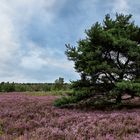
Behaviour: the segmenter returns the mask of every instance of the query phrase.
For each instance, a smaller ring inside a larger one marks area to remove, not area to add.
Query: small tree
[[[103,24],[96,22],[90,29],[85,31],[86,35],[86,38],[79,41],[77,46],[75,47],[68,44],[67,46],[66,54],[69,60],[71,60],[74,62],[76,71],[81,74],[81,80],[74,82],[73,87],[80,89],[87,88],[89,92],[97,95],[101,93],[104,97],[108,96],[114,99],[115,98],[117,103],[120,103],[124,94],[130,94],[132,98],[139,94],[140,88],[140,28],[134,24],[131,20],[131,15],[116,14],[116,18],[112,19],[108,13],[104,18]]]
[[[58,78],[60,79],[56,79],[54,84],[54,88],[55,90],[59,90],[63,89],[64,83],[64,78],[60,77]]]

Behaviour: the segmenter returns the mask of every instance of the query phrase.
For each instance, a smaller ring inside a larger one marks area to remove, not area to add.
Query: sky
[[[74,46],[76,46],[78,40],[85,37],[84,31],[89,28],[97,21],[102,22],[105,15],[109,13],[113,18],[116,12],[126,14],[132,14],[136,24],[140,26],[140,0],[75,0],[0,0],[0,82],[4,81],[15,82],[34,82],[54,82],[56,78],[63,77],[66,83],[67,82],[79,79],[79,74],[75,71],[73,62],[67,60],[65,53],[66,48],[65,45],[69,43]]]

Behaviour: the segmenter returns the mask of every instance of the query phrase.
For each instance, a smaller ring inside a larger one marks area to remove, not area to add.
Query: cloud
[[[27,35],[28,29],[28,28],[35,18],[45,25],[46,25],[46,28],[52,23],[56,15],[58,14],[59,10],[65,1],[66,0],[62,0],[58,4],[57,0],[39,0],[41,1],[35,0],[10,0],[12,1],[5,0],[1,0],[0,3],[0,24],[1,28],[0,37],[0,81],[6,80],[9,81],[21,81],[16,77],[22,77],[21,82],[23,78],[26,79],[34,80],[26,76],[26,71],[29,70],[40,70],[47,63],[41,58],[42,52],[47,51],[40,48],[29,40]],[[24,71],[20,69],[24,68]]]
[[[112,11],[113,13],[120,12],[118,13],[128,14],[129,10],[129,7],[130,9],[128,2],[130,1],[126,0],[115,0],[115,2],[114,2]]]
[[[128,0],[113,0],[115,1],[108,0],[104,1],[100,0],[88,0],[90,1],[83,0],[79,1],[57,0],[0,0],[0,25],[1,29],[0,34],[0,81],[36,82],[49,81],[53,81],[60,76],[64,77],[68,81],[69,79],[73,80],[78,78],[78,74],[76,74],[73,68],[73,63],[68,61],[64,53],[65,49],[65,43],[69,43],[76,46],[76,41],[81,38],[85,38],[84,30],[89,28],[93,24],[97,21],[101,22],[103,18],[106,13],[114,13],[118,12],[125,13],[131,12],[135,15],[136,19],[140,24],[139,11],[139,7],[140,3],[139,0],[132,1]]]
[[[39,46],[33,42],[30,42],[28,45],[28,50],[26,54],[27,55],[24,55],[21,59],[20,66],[25,69],[29,70],[38,71],[42,69],[51,69],[49,68],[56,70],[63,69],[65,71],[69,72],[73,71],[73,62],[70,62],[64,57],[63,52],[56,49],[51,50],[50,48],[43,48]],[[58,58],[54,56],[59,55],[60,57]]]
[[[0,35],[0,61],[1,63],[6,61],[10,59],[11,59],[12,55],[14,55],[14,54],[18,48],[18,37],[15,35],[16,33],[14,29],[14,26],[12,22],[11,13],[11,8],[10,8],[5,4],[7,3],[2,3],[2,1],[0,1],[1,8],[0,9],[0,24],[1,28]]]
[[[39,47],[35,44],[32,42],[31,41],[28,45],[28,51],[27,49],[26,55],[24,55],[22,56],[20,66],[26,69],[31,70],[29,69],[34,70],[38,70],[42,68],[44,64],[45,66],[46,62],[42,57],[44,50],[43,48]]]

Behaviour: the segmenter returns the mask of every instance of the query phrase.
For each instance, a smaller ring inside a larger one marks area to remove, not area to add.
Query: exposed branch
[[[128,64],[130,60],[128,59],[130,58],[128,58],[124,65],[124,69],[126,69],[126,67]]]
[[[108,73],[110,76],[114,81],[115,83],[116,79],[112,74],[108,72]]]
[[[122,68],[122,66],[119,59],[119,54],[120,54],[118,50],[117,55],[117,59],[116,57],[118,65],[120,68]]]

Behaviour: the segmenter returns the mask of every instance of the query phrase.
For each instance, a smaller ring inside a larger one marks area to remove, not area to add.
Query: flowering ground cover
[[[126,109],[114,111],[81,110],[79,109],[63,109],[57,108],[52,105],[54,100],[59,96],[49,96],[51,95],[43,96],[31,96],[26,94],[18,93],[6,93],[0,95],[0,140],[140,140],[140,109]]]

